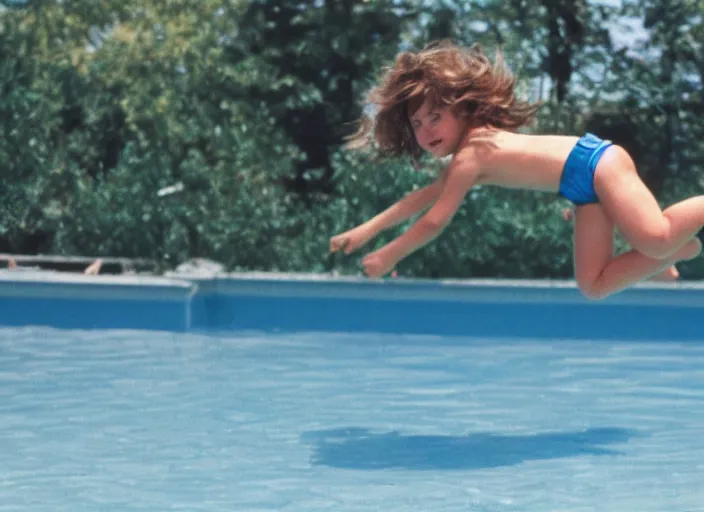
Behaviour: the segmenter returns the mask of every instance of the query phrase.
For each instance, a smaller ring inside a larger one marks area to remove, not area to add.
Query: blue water
[[[275,335],[254,333],[216,336],[129,331],[65,331],[42,328],[0,329],[0,511],[292,511],[566,511],[704,511],[704,344],[534,340],[493,340],[382,335]]]

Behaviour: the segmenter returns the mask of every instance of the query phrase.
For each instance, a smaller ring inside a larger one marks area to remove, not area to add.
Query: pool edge
[[[692,282],[664,283],[644,283],[601,301],[590,301],[581,295],[573,280],[508,280],[486,279],[444,280],[403,279],[372,280],[356,277],[319,274],[243,273],[215,274],[167,274],[163,276],[90,276],[54,272],[0,271],[0,326],[43,325],[64,328],[128,328],[176,331],[240,330],[382,332],[461,335],[535,337],[550,334],[566,337],[601,338],[605,336],[704,339],[698,326],[704,309],[704,283]]]

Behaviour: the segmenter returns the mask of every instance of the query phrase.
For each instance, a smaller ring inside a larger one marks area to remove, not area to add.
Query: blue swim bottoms
[[[612,145],[612,141],[602,139],[588,132],[577,141],[576,145],[569,155],[565,164],[560,182],[559,195],[578,205],[597,203],[599,200],[595,191],[593,182],[596,165],[604,150]]]

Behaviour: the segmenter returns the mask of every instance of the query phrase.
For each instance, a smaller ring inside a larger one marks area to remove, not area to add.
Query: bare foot
[[[677,281],[680,275],[676,267],[673,265],[656,275],[649,278],[654,281],[659,281],[668,282]]]

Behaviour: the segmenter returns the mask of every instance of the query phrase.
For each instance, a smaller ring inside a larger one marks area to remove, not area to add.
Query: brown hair
[[[397,56],[393,65],[386,68],[379,85],[370,90],[365,97],[367,105],[377,111],[370,115],[363,115],[357,132],[348,138],[347,147],[353,149],[369,146],[373,139],[381,151],[396,156],[409,154],[415,161],[423,151],[416,141],[409,119],[426,98],[430,98],[435,104],[454,108],[456,114],[468,118],[471,125],[489,125],[504,129],[518,128],[531,122],[539,105],[521,101],[515,97],[516,80],[506,68],[502,54],[498,51],[493,65],[483,52],[481,45],[475,44],[465,50],[448,41],[440,41],[417,53],[403,52]]]

